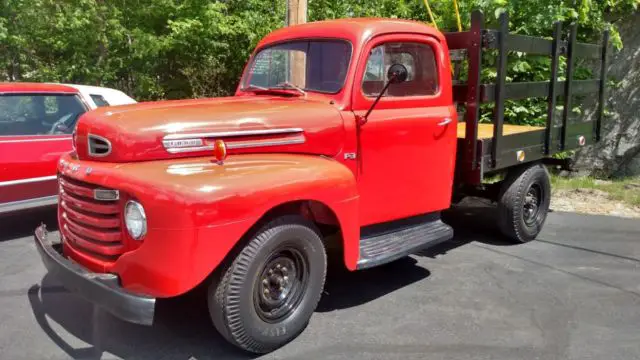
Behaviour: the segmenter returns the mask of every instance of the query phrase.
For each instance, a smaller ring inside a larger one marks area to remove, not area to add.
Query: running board
[[[357,269],[364,269],[384,264],[436,245],[451,239],[453,235],[453,229],[441,221],[439,213],[434,213],[386,223],[369,226],[362,229],[360,243],[360,258],[357,264]]]

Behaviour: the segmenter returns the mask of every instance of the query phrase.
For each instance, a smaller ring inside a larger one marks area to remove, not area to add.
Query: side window
[[[363,94],[368,97],[376,97],[383,88],[387,79],[386,74],[389,67],[395,64],[402,64],[407,68],[408,72],[407,82],[390,85],[385,95],[393,97],[434,95],[438,89],[438,76],[435,55],[432,48],[426,44],[414,42],[390,42],[375,47],[371,52],[367,62],[362,84]]]
[[[93,100],[97,107],[101,107],[108,106],[110,105],[102,95],[94,94],[90,94],[91,99]]]
[[[0,136],[39,135],[66,134],[71,133],[79,116],[87,111],[76,95],[51,95],[29,94],[6,94],[0,96]]]

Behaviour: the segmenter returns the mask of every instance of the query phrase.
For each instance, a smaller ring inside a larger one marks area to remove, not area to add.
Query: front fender
[[[333,159],[309,155],[275,154],[248,154],[232,156],[221,166],[209,158],[201,158],[125,164],[118,167],[111,177],[111,182],[119,183],[140,200],[148,211],[149,231],[144,243],[137,250],[124,254],[117,262],[114,270],[120,274],[124,285],[134,291],[150,293],[156,296],[174,296],[186,292],[204,280],[222,261],[242,237],[262,216],[278,205],[297,200],[313,200],[326,205],[336,216],[343,234],[346,266],[354,270],[359,256],[358,194],[354,174],[346,167]]]

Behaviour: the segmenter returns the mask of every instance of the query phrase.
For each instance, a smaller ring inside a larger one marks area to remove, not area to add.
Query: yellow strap
[[[456,14],[458,31],[461,32],[462,32],[462,27],[461,22],[457,0],[453,0],[455,10]]]
[[[437,31],[438,29],[438,27],[436,23],[432,12],[429,4],[428,0],[424,0],[424,3],[427,9],[430,19],[431,22],[436,29]]]

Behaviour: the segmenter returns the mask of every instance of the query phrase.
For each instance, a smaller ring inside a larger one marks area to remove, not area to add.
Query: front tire
[[[327,261],[325,250],[320,234],[314,224],[299,216],[285,216],[268,223],[255,234],[234,260],[209,287],[208,300],[210,315],[216,328],[228,341],[244,350],[255,353],[267,353],[284,345],[295,338],[304,330],[320,299],[325,280]]]
[[[535,164],[528,167],[522,167],[508,174],[502,185],[499,197],[498,206],[499,225],[503,234],[516,242],[525,243],[535,239],[542,229],[548,213],[550,202],[551,186],[548,172],[543,164]]]

